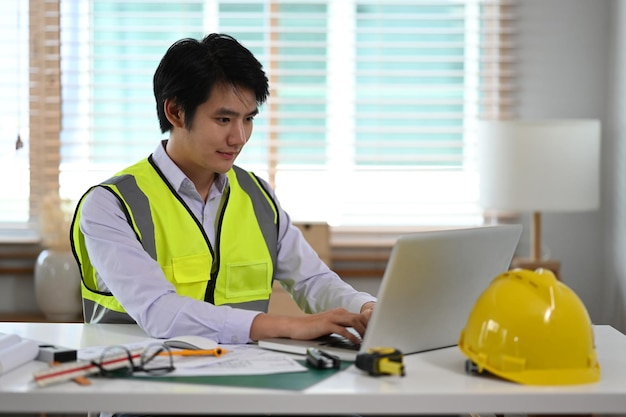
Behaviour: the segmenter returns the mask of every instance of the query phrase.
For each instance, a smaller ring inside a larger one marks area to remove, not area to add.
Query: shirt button
[[[231,342],[232,344],[236,344],[240,343],[238,341],[238,337],[236,336],[231,336]]]

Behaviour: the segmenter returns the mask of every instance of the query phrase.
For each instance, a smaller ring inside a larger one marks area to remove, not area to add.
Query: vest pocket
[[[271,276],[269,263],[265,261],[251,261],[249,262],[228,263],[226,270],[225,295],[226,302],[231,303],[237,303],[264,299],[268,299],[271,292]]]
[[[171,271],[168,271],[169,268],[163,268],[166,276],[175,286],[178,294],[200,300],[204,299],[207,284],[210,279],[211,260],[210,253],[172,258]]]

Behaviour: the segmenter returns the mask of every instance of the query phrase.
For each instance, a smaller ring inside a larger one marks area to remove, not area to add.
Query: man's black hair
[[[172,126],[165,116],[164,106],[166,99],[173,99],[185,114],[185,127],[189,129],[198,106],[207,101],[215,85],[224,84],[247,88],[253,91],[258,105],[264,104],[269,95],[268,79],[261,64],[250,51],[229,35],[213,33],[205,37],[200,41],[190,38],[182,39],[176,42],[167,50],[155,72],[153,79],[153,88],[161,132],[164,133],[171,130]]]

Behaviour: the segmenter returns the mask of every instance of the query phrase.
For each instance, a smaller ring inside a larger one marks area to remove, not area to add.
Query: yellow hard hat
[[[557,279],[551,271],[540,269],[535,271],[516,269],[504,273],[495,278],[490,285],[477,300],[460,335],[459,348],[469,358],[468,362],[479,373],[485,371],[505,379],[524,384],[535,385],[565,385],[597,382],[600,378],[600,369],[595,350],[593,328],[587,311],[583,303],[571,289]]]

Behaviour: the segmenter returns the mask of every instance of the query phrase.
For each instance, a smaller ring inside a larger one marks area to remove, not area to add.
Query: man
[[[164,338],[193,334],[208,337],[225,344],[246,343],[268,337],[284,337],[305,340],[336,332],[358,343],[351,327],[363,336],[376,298],[355,290],[343,281],[322,262],[279,204],[274,192],[265,181],[233,164],[251,136],[254,118],[269,95],[268,80],[261,65],[247,49],[227,35],[211,34],[200,41],[185,38],[173,44],[162,58],[153,78],[158,117],[162,132],[169,132],[169,139],[159,143],[153,154],[89,190],[78,204],[72,227],[72,247],[81,270],[85,322],[137,322],[151,337]],[[308,314],[302,317],[273,316],[266,313],[273,280],[278,280]]]

